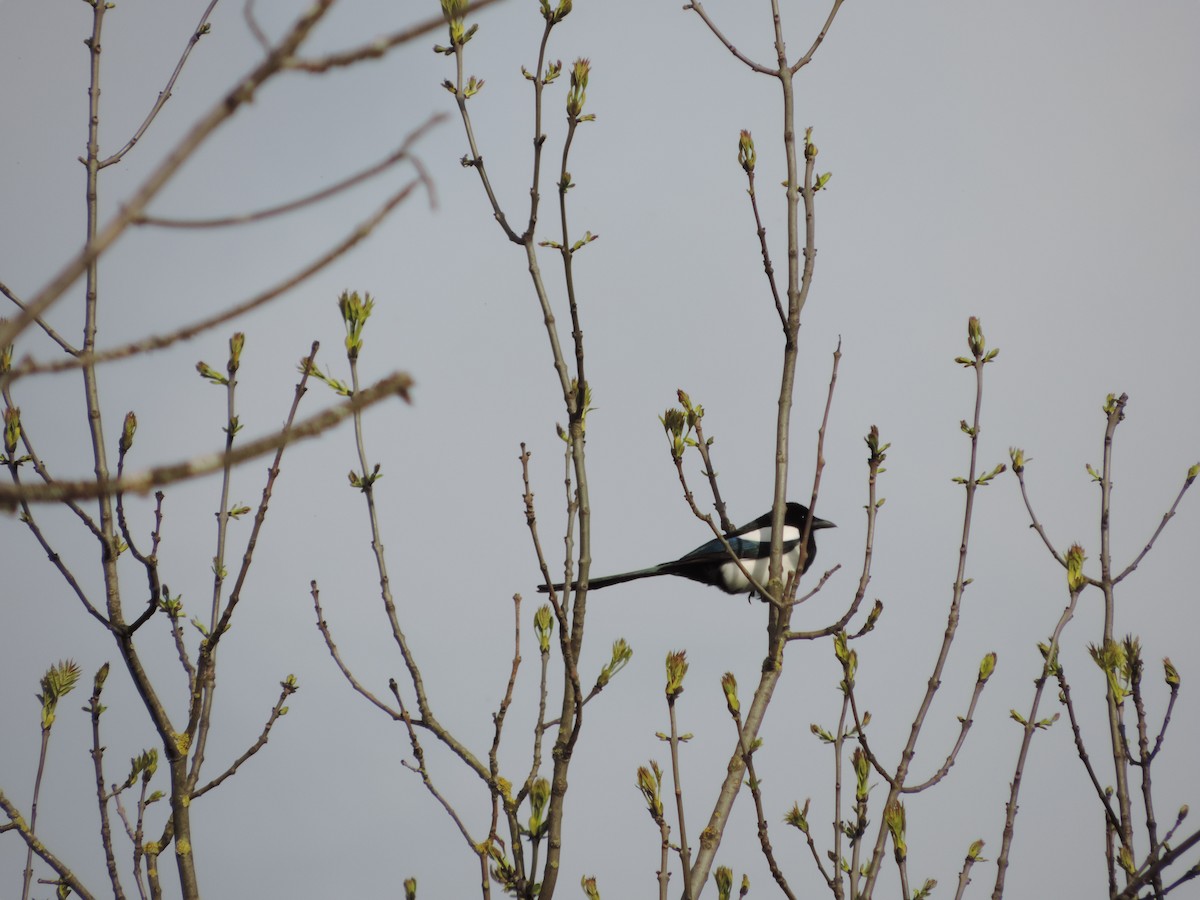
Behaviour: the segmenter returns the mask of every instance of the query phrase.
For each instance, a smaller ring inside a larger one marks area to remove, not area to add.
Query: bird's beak
[[[812,523],[812,530],[816,530],[837,527],[836,524],[830,521],[818,518],[815,518]]]

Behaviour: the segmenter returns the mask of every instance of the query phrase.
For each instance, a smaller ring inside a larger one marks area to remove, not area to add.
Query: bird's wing
[[[764,558],[770,555],[770,544],[771,528],[767,527],[753,527],[757,522],[742,528],[727,539],[731,549],[738,558],[747,560]],[[728,562],[730,558],[729,552],[719,539],[715,538],[680,558],[675,563],[693,565],[711,562],[718,563]],[[782,550],[785,554],[796,547],[799,540],[799,534],[789,534],[795,529],[785,528],[785,539]]]

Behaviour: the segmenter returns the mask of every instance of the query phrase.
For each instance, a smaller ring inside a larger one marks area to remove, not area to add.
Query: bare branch
[[[119,151],[97,164],[100,169],[120,162],[144,134],[171,96],[174,85],[196,44],[209,31],[208,20],[219,0],[211,0],[201,17],[164,89],[159,94],[157,100],[144,121],[127,143]]]
[[[58,874],[59,878],[84,900],[95,900],[94,895],[89,892],[70,869],[38,839],[26,824],[18,809],[10,802],[2,790],[0,790],[0,807],[10,819],[11,825],[20,835],[31,850]]]
[[[1141,561],[1150,551],[1158,538],[1164,530],[1168,522],[1173,518],[1185,492],[1190,488],[1196,478],[1190,473],[1185,480],[1170,508],[1163,516],[1158,526],[1145,546],[1133,561],[1118,575],[1113,578],[1114,585],[1120,582],[1137,568]]]
[[[92,481],[61,481],[45,485],[31,485],[14,488],[0,485],[0,507],[13,505],[22,501],[39,502],[100,497],[122,491],[138,493],[147,493],[159,486],[203,476],[219,470],[227,464],[235,465],[266,454],[290,443],[316,437],[357,412],[396,394],[408,401],[408,393],[414,382],[407,373],[396,372],[368,387],[342,403],[302,421],[286,433],[278,432],[248,443],[228,453],[210,453],[180,462],[159,466],[121,478]]]
[[[313,4],[293,23],[288,32],[267,57],[246,75],[199,119],[125,203],[116,215],[86,243],[28,303],[21,316],[0,326],[0,346],[12,343],[19,334],[41,315],[113,244],[203,143],[243,105],[251,100],[259,87],[276,73],[301,45],[330,9],[335,0],[314,0]]]
[[[236,773],[239,767],[265,746],[268,741],[271,730],[280,717],[286,713],[285,703],[290,696],[298,690],[295,680],[290,677],[286,680],[280,683],[282,688],[279,698],[271,711],[262,731],[255,742],[240,756],[232,763],[226,771],[202,787],[195,790],[190,796],[194,800],[220,785],[224,781]]]
[[[790,67],[793,74],[812,60],[813,56],[824,40],[842,4],[843,0],[834,0],[832,8],[821,30],[816,37],[808,52],[799,60]]]
[[[692,10],[697,13],[719,41],[740,61],[754,71],[762,74],[778,76],[778,71],[755,62],[739,51],[714,23],[698,0],[694,0],[682,6],[684,10]]]
[[[335,68],[347,67],[363,61],[381,58],[391,50],[446,25],[444,15],[439,15],[352,49],[311,59],[293,58],[286,63],[286,68],[314,74],[320,74]],[[460,14],[465,15],[484,9],[499,0],[474,0]]]
[[[243,302],[205,319],[200,320],[164,335],[153,336],[105,351],[80,355],[78,359],[42,365],[31,359],[24,359],[4,376],[0,376],[0,384],[7,378],[14,380],[32,374],[58,372],[121,359],[154,350],[163,349],[235,319],[275,299],[297,286],[335,261],[371,234],[387,215],[406,199],[422,180],[416,179],[394,194],[370,217],[362,222],[343,240],[319,257],[279,283]]]
[[[35,322],[46,334],[66,352],[73,356],[78,355],[79,351],[40,317],[36,317]],[[23,311],[27,311],[27,307],[6,284],[0,281],[0,291],[15,305]]]
[[[319,589],[315,579],[311,584],[311,593],[317,618],[317,625],[325,641],[327,647],[336,664],[343,675],[354,690],[391,718],[398,721],[402,719],[401,713],[387,705],[361,684],[345,664],[336,645],[333,640],[330,630],[319,601]]]
[[[446,118],[446,114],[440,113],[432,116],[416,129],[409,133],[401,147],[382,160],[330,186],[283,204],[235,216],[204,219],[174,219],[143,215],[132,224],[184,229],[201,229],[225,227],[252,223],[291,212],[322,201],[349,189],[369,179],[408,158],[413,143]],[[430,195],[431,207],[436,205],[432,182],[426,178],[421,179]]]

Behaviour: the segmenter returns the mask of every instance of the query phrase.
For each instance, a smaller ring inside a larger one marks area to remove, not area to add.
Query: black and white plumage
[[[614,575],[588,578],[589,589],[594,590],[634,580],[662,575],[675,575],[716,587],[729,594],[752,592],[753,586],[720,541],[715,538],[677,559],[646,568]],[[727,540],[749,574],[760,584],[765,584],[768,578],[772,515],[769,511],[726,536]],[[785,580],[796,569],[799,558],[800,540],[810,511],[800,503],[788,502],[785,509],[783,544],[783,576]],[[816,554],[815,531],[836,526],[832,522],[813,517],[808,543],[804,572],[813,564]],[[552,589],[560,591],[565,585],[555,584]],[[549,590],[543,584],[538,590],[544,593]]]

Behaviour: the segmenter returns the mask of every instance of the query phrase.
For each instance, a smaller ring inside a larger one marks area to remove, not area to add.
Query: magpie
[[[753,593],[753,587],[719,539],[715,538],[677,559],[642,569],[609,576],[588,578],[589,589],[594,590],[634,580],[662,575],[675,575],[718,588],[729,594]],[[729,544],[748,572],[761,585],[768,579],[772,515],[769,511],[726,536]],[[797,568],[800,540],[809,512],[803,504],[788,502],[785,509],[783,544],[783,576],[785,580]],[[815,532],[820,529],[836,527],[833,522],[813,517],[808,544],[804,571],[808,570],[816,556]],[[550,588],[541,584],[538,592],[547,593]],[[564,584],[554,584],[553,589],[560,592]]]

